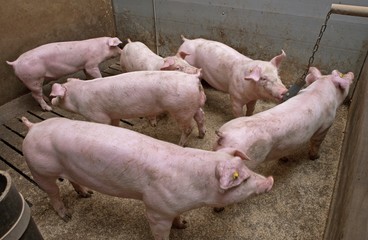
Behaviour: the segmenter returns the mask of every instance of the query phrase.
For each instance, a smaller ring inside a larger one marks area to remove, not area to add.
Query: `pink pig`
[[[190,74],[197,74],[200,70],[188,64],[184,59],[187,54],[184,52],[180,52],[174,56],[170,56],[165,58],[160,57],[150,50],[146,45],[141,42],[132,42],[128,38],[128,43],[123,47],[120,59],[120,64],[123,71],[129,72],[133,71],[156,70],[176,70],[184,72]]]
[[[88,119],[96,122],[110,124],[118,126],[121,118],[127,119],[141,117],[153,118],[163,112],[168,112],[177,122],[182,132],[179,144],[183,146],[186,142],[192,130],[192,118],[196,121],[199,132],[199,137],[203,138],[205,134],[204,117],[203,107],[206,99],[202,86],[199,79],[199,74],[195,75],[176,71],[136,71],[108,77],[85,81],[77,79],[70,79],[64,84],[55,83],[52,87],[51,96],[56,98],[52,99],[52,104],[82,115]]]
[[[286,56],[283,50],[281,55],[275,57],[270,61],[253,60],[241,54],[233,48],[219,42],[204,39],[200,38],[191,40],[182,36],[183,44],[179,47],[178,52],[184,52],[188,54],[185,58],[189,64],[202,69],[203,79],[216,89],[230,94],[230,98],[234,115],[237,117],[243,116],[243,106],[246,105],[247,107],[246,115],[249,116],[253,114],[256,102],[259,99],[280,102],[287,90],[281,81],[278,75],[278,69],[282,61]]]
[[[253,161],[247,162],[247,166],[253,169],[260,163],[266,160],[278,159],[294,153],[310,141],[309,158],[313,160],[319,158],[319,148],[335,118],[337,108],[340,106],[347,95],[354,76],[352,72],[346,74],[342,74],[335,69],[332,74],[323,76],[317,68],[311,67],[307,76],[306,80],[308,87],[299,92],[298,95],[281,104],[263,112],[261,112],[250,117],[243,117],[232,120],[226,123],[219,129],[218,133],[219,137],[214,147],[215,150],[232,147],[247,154]]]
[[[13,67],[16,75],[26,86],[31,91],[34,98],[44,110],[49,111],[53,109],[44,101],[48,98],[43,95],[43,85],[44,81],[54,80],[69,74],[74,73],[83,69],[85,73],[88,77],[97,78],[102,76],[97,65],[110,58],[116,57],[120,55],[121,49],[117,46],[122,43],[118,38],[103,37],[80,41],[60,42],[45,44],[22,54],[13,62],[6,62]]]
[[[30,130],[24,140],[22,149],[28,166],[36,182],[48,195],[54,209],[63,220],[67,221],[71,218],[71,214],[61,200],[56,182],[58,178],[68,179],[78,194],[83,197],[90,197],[87,188],[109,195],[124,198],[130,198],[142,200],[146,208],[146,215],[155,240],[169,239],[170,227],[187,228],[186,221],[180,218],[180,214],[186,211],[204,206],[223,206],[242,201],[252,195],[264,193],[271,190],[273,183],[273,177],[266,178],[249,170],[243,162],[248,161],[247,157],[232,149],[227,149],[217,152],[182,147],[146,136],[126,129],[95,123],[71,120],[63,118],[52,118],[39,123],[33,124],[24,117],[21,119]]]

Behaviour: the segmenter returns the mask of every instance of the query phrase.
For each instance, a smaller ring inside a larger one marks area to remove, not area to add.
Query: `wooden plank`
[[[79,114],[75,113],[72,113],[66,110],[56,107],[53,108],[53,113],[58,115],[59,117],[63,117],[75,120],[85,120],[85,118]]]
[[[105,74],[110,76],[120,74],[122,73],[121,70],[117,70],[112,68],[107,68],[103,70],[102,73],[106,73]]]
[[[0,127],[0,141],[7,145],[10,148],[22,155],[22,146],[23,138],[13,133],[13,132],[2,125]]]
[[[357,240],[362,239],[367,239],[368,233],[368,193],[367,189],[368,185],[368,128],[367,124],[368,120],[368,87],[368,60],[367,58],[360,78],[358,81],[356,90],[352,100],[352,104],[349,113],[347,128],[348,130],[343,146],[342,157],[342,162],[340,166],[340,171],[331,206],[330,214],[325,233],[324,239],[336,239],[347,240],[352,239]]]
[[[120,65],[120,63],[116,63],[108,67],[111,69],[113,69],[121,73],[122,71]]]

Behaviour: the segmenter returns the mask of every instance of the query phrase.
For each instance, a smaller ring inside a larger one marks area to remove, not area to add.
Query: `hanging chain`
[[[304,80],[308,73],[309,69],[313,63],[314,61],[314,56],[316,52],[317,52],[319,48],[320,42],[326,29],[328,20],[329,20],[330,16],[332,13],[332,11],[329,11],[327,15],[324,23],[321,27],[319,34],[319,35],[314,46],[312,54],[310,58],[309,59],[307,67],[305,71],[299,80],[299,83],[303,85],[305,84]]]

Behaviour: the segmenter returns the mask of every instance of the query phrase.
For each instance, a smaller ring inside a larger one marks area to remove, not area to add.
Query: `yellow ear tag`
[[[341,73],[339,74],[340,78],[343,78],[345,76],[343,75],[345,74]]]
[[[240,174],[236,171],[234,172],[232,178],[233,176],[233,180],[234,180],[238,179],[239,175]]]

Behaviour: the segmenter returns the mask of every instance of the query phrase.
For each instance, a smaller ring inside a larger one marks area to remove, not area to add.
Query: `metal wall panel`
[[[266,60],[270,59],[284,48],[288,57],[282,67],[281,75],[285,83],[290,84],[301,75],[305,68],[322,25],[333,1],[303,0],[281,0],[277,1],[265,0],[225,0],[221,1],[183,0],[155,0],[149,1],[113,0],[118,34],[121,38],[129,38],[146,43],[152,50],[156,51],[156,41],[155,37],[157,34],[157,48],[162,56],[175,53],[181,42],[180,34],[184,34],[188,38],[202,37],[222,42],[233,47],[251,58]],[[336,15],[331,15],[328,26],[315,59],[315,65],[328,74],[334,69],[338,69],[343,72],[352,71],[358,76],[368,47],[368,18]],[[343,4],[362,5],[367,4],[365,0],[349,0]],[[154,14],[156,12],[156,25]]]

